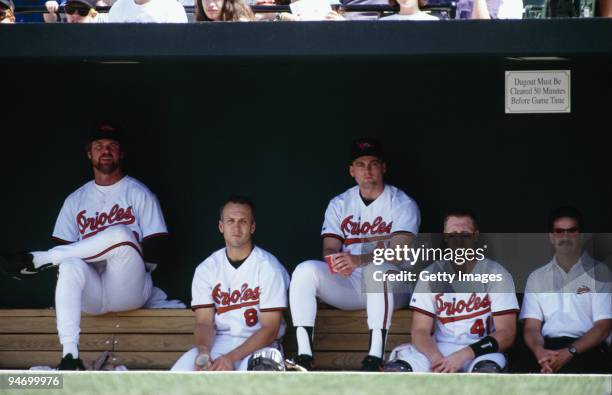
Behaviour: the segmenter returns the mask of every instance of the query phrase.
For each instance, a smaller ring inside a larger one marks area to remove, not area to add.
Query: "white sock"
[[[33,263],[35,268],[38,268],[47,264],[52,263],[51,256],[51,254],[47,251],[37,251],[35,252],[30,252],[33,256]]]
[[[383,345],[383,337],[381,329],[371,329],[371,342],[370,349],[368,354],[382,359]]]
[[[300,326],[296,330],[296,335],[298,346],[298,356],[303,354],[307,355],[312,356],[312,350],[310,345],[311,339],[310,341],[309,335],[305,328]]]
[[[75,343],[67,343],[63,344],[63,357],[64,357],[68,354],[72,354],[73,358],[78,358],[78,345]]]

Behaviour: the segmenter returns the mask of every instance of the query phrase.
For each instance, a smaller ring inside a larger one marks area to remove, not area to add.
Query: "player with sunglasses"
[[[95,6],[108,6],[108,4],[101,0],[68,0],[62,3],[60,7],[56,1],[52,0],[45,3],[48,12],[43,15],[45,22],[50,23],[58,22],[58,18],[57,13],[62,10],[67,23],[99,23],[106,22],[107,14],[101,14],[96,11]]]
[[[531,273],[527,281],[520,319],[524,321],[524,335],[525,343],[534,355],[532,371],[544,373],[611,373],[610,364],[606,361],[610,356],[610,344],[612,324],[612,301],[610,275],[610,270],[605,264],[596,261],[583,250],[583,222],[581,213],[574,207],[561,207],[552,212],[549,221],[549,238],[554,250],[554,256],[550,262]]]
[[[12,0],[0,0],[0,23],[15,23],[14,6],[14,4]]]

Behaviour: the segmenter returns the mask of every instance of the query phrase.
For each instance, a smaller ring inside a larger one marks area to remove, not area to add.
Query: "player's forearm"
[[[431,334],[427,331],[413,331],[412,336],[414,346],[422,353],[431,361],[438,359],[443,357],[438,348]]]
[[[269,327],[262,327],[262,328],[249,337],[244,343],[226,355],[234,361],[238,361],[260,349],[268,346],[275,341],[279,328]]]
[[[579,339],[574,343],[574,346],[579,354],[589,350],[601,344],[609,335],[611,328],[612,319],[608,319],[606,320],[602,320],[595,322],[594,326],[588,331]]]
[[[215,333],[213,325],[208,324],[196,323],[194,330],[195,344],[200,354],[209,354],[212,348]]]
[[[533,328],[528,328],[526,327],[523,334],[525,343],[530,350],[534,353],[539,349],[543,348],[545,343],[544,344],[544,339],[539,329]]]
[[[516,330],[508,329],[497,329],[490,335],[498,342],[498,350],[501,352],[511,348],[514,343],[516,335]]]

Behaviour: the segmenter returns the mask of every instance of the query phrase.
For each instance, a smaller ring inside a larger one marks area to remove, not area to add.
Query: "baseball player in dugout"
[[[524,339],[526,344],[533,353],[534,371],[544,373],[611,373],[610,356],[610,344],[612,324],[612,302],[610,270],[606,265],[595,260],[583,250],[583,222],[581,213],[573,207],[562,207],[552,212],[549,221],[549,238],[554,251],[554,256],[550,262],[531,273],[527,281],[520,319],[524,321]]]
[[[296,332],[298,353],[293,362],[308,370],[313,368],[313,346],[315,319],[317,312],[317,298],[339,309],[350,310],[366,309],[368,326],[370,331],[370,343],[368,355],[362,360],[362,371],[382,371],[386,334],[390,327],[394,309],[409,305],[410,291],[389,286],[386,282],[380,283],[380,289],[363,288],[375,270],[380,271],[382,267],[372,264],[374,248],[390,248],[410,246],[418,230],[421,217],[416,202],[401,190],[384,182],[386,168],[381,143],[374,139],[363,138],[353,142],[350,149],[349,173],[357,184],[331,200],[326,211],[321,234],[323,245],[323,260],[310,260],[300,263],[293,273],[290,289],[290,303],[291,313]],[[397,270],[396,263],[385,264],[386,270]]]
[[[232,197],[225,202],[221,208],[218,227],[225,241],[225,247],[213,253],[196,268],[192,284],[192,308],[195,313],[195,346],[183,355],[172,367],[172,371],[241,371],[250,370],[281,371],[286,369],[280,343],[286,327],[282,314],[287,308],[287,292],[289,284],[289,275],[283,266],[272,254],[253,244],[252,237],[256,228],[254,207],[251,201],[243,197]]]
[[[124,144],[121,131],[117,126],[109,123],[97,123],[93,128],[85,151],[93,169],[94,180],[88,182],[67,197],[57,219],[52,236],[60,245],[46,251],[16,253],[0,255],[0,269],[4,274],[17,279],[29,277],[49,268],[58,267],[58,277],[55,295],[55,303],[59,338],[63,348],[63,355],[58,370],[85,370],[78,350],[81,313],[98,314],[142,308],[153,290],[150,271],[155,265],[147,262],[159,263],[166,241],[167,230],[159,203],[155,195],[142,183],[124,173],[122,166],[124,155]]]
[[[502,372],[506,366],[506,358],[502,352],[511,347],[515,339],[518,304],[511,275],[498,263],[483,256],[459,264],[451,261],[435,261],[421,272],[428,273],[430,280],[425,282],[420,275],[410,305],[413,312],[411,328],[412,344],[399,345],[391,353],[384,371],[409,372],[438,372],[442,373],[465,372],[493,373]],[[444,220],[444,242],[447,248],[455,250],[462,248],[475,248],[479,235],[478,225],[473,213],[468,210],[457,210],[449,213]],[[461,275],[462,273],[484,276],[497,276],[501,281],[492,282],[472,281],[434,281],[432,275],[447,274]]]

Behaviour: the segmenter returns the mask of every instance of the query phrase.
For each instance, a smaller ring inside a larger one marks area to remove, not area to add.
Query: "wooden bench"
[[[193,313],[187,309],[150,309],[107,314],[100,316],[83,315],[81,323],[80,352],[83,360],[94,360],[104,351],[111,351],[114,365],[125,365],[131,370],[145,369],[166,370],[187,350],[193,346],[193,332],[194,320]],[[61,356],[61,346],[57,337],[55,311],[51,309],[0,309],[0,369],[26,369],[35,365],[56,366]],[[319,310],[315,332],[315,359],[318,370],[359,369],[361,360],[367,352],[368,334],[365,310],[348,312],[322,306]],[[396,311],[387,344],[388,351],[402,342],[409,342],[410,314],[408,310]],[[294,331],[288,328],[284,343],[286,357],[294,356],[296,350]]]

